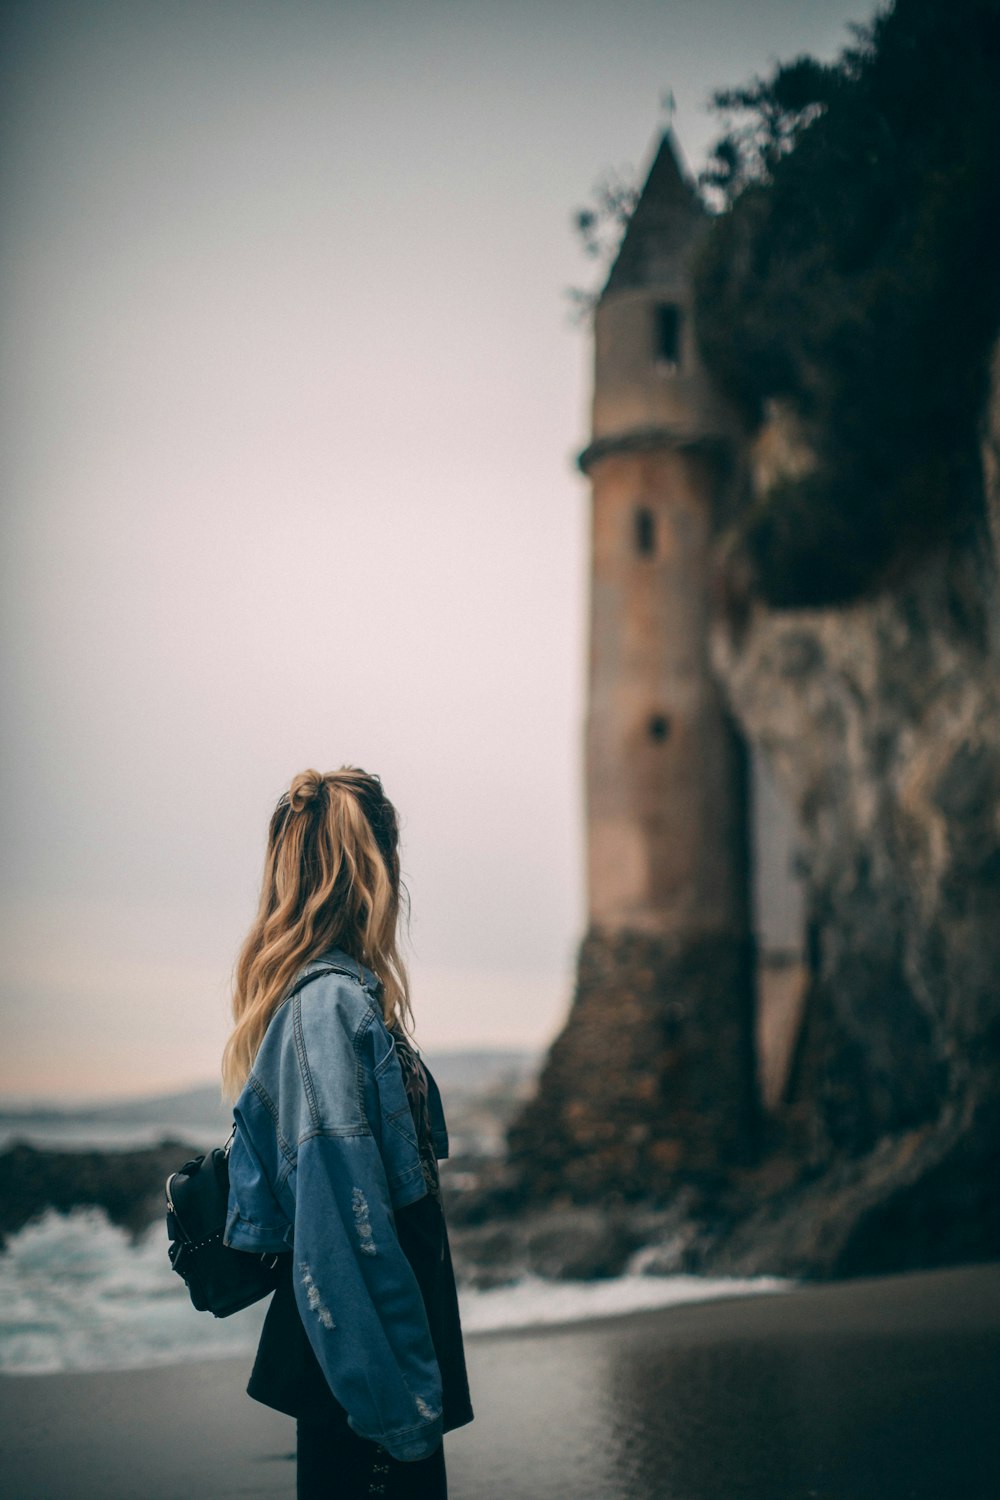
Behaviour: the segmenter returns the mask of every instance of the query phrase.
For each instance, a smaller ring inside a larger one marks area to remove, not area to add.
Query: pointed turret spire
[[[665,130],[602,295],[628,288],[646,287],[675,280],[684,273],[688,251],[705,218],[705,211],[692,181],[683,164],[679,145],[670,125]]]

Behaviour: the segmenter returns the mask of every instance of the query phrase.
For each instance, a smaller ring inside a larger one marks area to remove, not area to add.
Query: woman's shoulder
[[[372,973],[348,954],[332,953],[313,960],[302,968],[288,995],[296,1002],[294,1009],[312,1017],[329,1017],[350,1026],[367,1025],[374,1019],[381,1020],[382,1012],[378,999],[378,981]]]
[[[359,1037],[374,1027],[380,1029],[382,1025],[381,1009],[373,992],[366,984],[357,966],[322,960],[311,963],[303,970],[283,1008],[288,1011],[286,1025],[291,1024],[299,1044],[308,1050],[317,1045],[331,1045],[335,1039],[345,1039],[353,1045]]]
[[[258,1063],[293,1046],[301,1054],[327,1049],[344,1040],[352,1047],[358,1036],[373,1024],[381,1025],[381,1010],[371,988],[365,981],[365,970],[345,954],[310,960],[299,970],[270,1019]]]
[[[325,961],[313,961],[301,970],[272,1019],[253,1067],[253,1087],[265,1093],[281,1114],[283,1134],[290,1142],[319,1127],[354,1128],[362,1117],[361,1086],[364,1074],[373,1068],[368,1056],[380,1050],[367,1044],[366,1038],[382,1029],[381,1013],[356,968]]]

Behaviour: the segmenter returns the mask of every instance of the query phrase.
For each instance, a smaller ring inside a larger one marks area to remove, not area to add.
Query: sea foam
[[[168,1264],[165,1226],[156,1223],[136,1239],[110,1223],[102,1209],[77,1209],[66,1215],[52,1210],[11,1237],[0,1259],[0,1371],[8,1374],[123,1369],[250,1353],[255,1348],[266,1306],[265,1302],[227,1319],[217,1320],[192,1308],[185,1287]],[[460,1293],[462,1324],[467,1335],[570,1323],[721,1297],[780,1291],[791,1284],[772,1278],[737,1280],[632,1273],[600,1281],[553,1281],[531,1276],[512,1284],[482,1291],[465,1288]]]
[[[660,1275],[628,1274],[595,1281],[553,1280],[527,1275],[515,1283],[478,1292],[466,1290],[460,1294],[463,1331],[468,1334],[515,1330],[574,1323],[697,1302],[788,1290],[795,1283],[772,1277],[742,1278],[713,1278],[688,1275]]]
[[[252,1347],[264,1313],[261,1305],[227,1320],[217,1320],[192,1308],[184,1285],[169,1266],[165,1226],[156,1223],[134,1242],[127,1232],[111,1224],[102,1209],[76,1209],[64,1215],[51,1210],[10,1238],[0,1261],[0,1372],[22,1373],[132,1368],[242,1352]]]

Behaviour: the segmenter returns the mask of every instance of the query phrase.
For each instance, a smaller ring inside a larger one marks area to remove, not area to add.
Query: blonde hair
[[[335,946],[368,966],[381,981],[381,1004],[385,1023],[409,1030],[412,1026],[406,969],[397,948],[397,931],[402,895],[398,846],[398,818],[377,777],[350,766],[335,772],[305,771],[294,777],[287,792],[281,795],[271,819],[258,912],[236,961],[232,999],[234,1026],[223,1053],[222,1074],[224,1096],[234,1100],[244,1085],[271,1018],[300,967]]]

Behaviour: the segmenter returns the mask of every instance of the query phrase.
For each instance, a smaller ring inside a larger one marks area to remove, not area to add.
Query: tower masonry
[[[748,1153],[753,1119],[753,959],[750,929],[744,753],[709,665],[711,547],[733,466],[737,435],[732,417],[712,388],[698,356],[693,319],[690,265],[707,219],[669,132],[664,135],[596,311],[592,440],[579,459],[592,490],[591,593],[586,762],[588,931],[581,946],[575,998],[568,1022],[549,1053],[536,1095],[509,1132],[510,1157],[528,1188],[584,1200],[616,1189],[626,1196],[664,1192],[683,1174],[717,1170]]]

